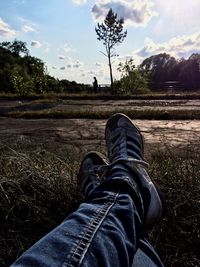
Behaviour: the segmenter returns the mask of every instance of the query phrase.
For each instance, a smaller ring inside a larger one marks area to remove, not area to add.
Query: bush
[[[118,81],[115,81],[113,86],[114,90],[115,93],[120,94],[140,94],[147,93],[149,92],[148,85],[148,81],[147,76],[138,69],[136,69],[132,59],[130,59],[124,63],[120,63],[118,69],[122,74],[122,78]]]
[[[124,94],[128,95],[133,94],[131,95],[137,94],[144,94],[149,92],[150,91],[148,88],[147,83],[147,79],[145,79],[145,77],[140,74],[138,70],[134,70],[127,76],[122,77],[119,81],[115,81],[114,84],[114,89],[117,94]]]
[[[11,81],[13,89],[16,94],[21,97],[30,95],[33,92],[34,88],[34,84],[32,80],[32,79],[27,80],[17,72],[16,72],[11,75]]]

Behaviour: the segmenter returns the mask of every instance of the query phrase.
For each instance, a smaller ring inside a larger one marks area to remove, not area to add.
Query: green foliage
[[[100,24],[98,23],[96,28],[95,29],[97,36],[98,41],[103,41],[103,45],[105,46],[106,53],[101,52],[108,58],[110,74],[111,85],[111,89],[113,85],[113,80],[112,67],[111,58],[115,56],[117,56],[115,52],[115,46],[118,45],[123,42],[125,38],[127,35],[127,31],[123,31],[123,29],[124,19],[122,18],[118,19],[116,13],[114,13],[112,9],[110,9],[104,21],[104,23]]]
[[[26,46],[26,43],[22,41],[18,40],[15,39],[13,42],[4,42],[0,43],[0,47],[4,48],[6,50],[10,51],[14,56],[27,55],[29,54],[29,51]]]
[[[21,97],[30,95],[34,90],[34,84],[33,79],[25,79],[27,78],[23,76],[18,73],[20,72],[14,71],[10,77],[12,86],[13,86],[14,92],[15,93],[19,96]]]
[[[26,47],[26,43],[16,40],[12,42],[4,42],[0,43],[0,91],[7,92],[16,93],[20,96],[25,96],[30,94],[34,92],[37,93],[44,93],[46,86],[46,69],[44,63],[39,59],[35,57],[30,56],[27,48]]]
[[[120,94],[140,94],[149,92],[148,87],[148,83],[147,74],[143,73],[138,68],[137,70],[134,64],[133,59],[129,59],[124,63],[120,63],[118,69],[121,73],[122,78],[118,81],[114,81],[114,92]]]
[[[12,42],[4,42],[0,43],[0,92],[5,93],[9,93],[16,94],[21,97],[23,97],[34,94],[42,94],[48,92],[62,93],[63,92],[71,92],[75,93],[80,92],[87,89],[84,85],[73,82],[66,80],[59,80],[54,78],[47,74],[47,70],[45,64],[41,59],[34,57],[30,55],[25,43],[21,41],[15,40]]]
[[[126,59],[125,63],[120,62],[118,66],[118,71],[120,71],[122,75],[123,76],[127,76],[132,72],[134,71],[136,67],[135,66],[134,61],[131,57],[130,59]]]

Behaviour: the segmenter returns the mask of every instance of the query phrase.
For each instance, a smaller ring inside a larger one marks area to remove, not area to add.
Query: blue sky
[[[115,79],[119,78],[119,74],[116,70],[118,63],[128,58],[132,57],[137,65],[146,57],[163,52],[167,52],[176,57],[186,57],[195,52],[200,54],[200,0],[194,0],[100,0],[32,0],[0,0],[0,42],[5,41],[13,41],[15,38],[26,42],[31,54],[42,59],[46,64],[49,74],[57,78],[62,78],[79,82],[91,83],[95,75],[100,83],[109,83],[109,74],[107,60],[99,51],[105,51],[102,43],[97,40],[96,34],[94,29],[98,21],[102,21],[110,8],[124,18],[125,22],[124,28],[128,31],[127,37],[123,43],[116,47],[116,51],[119,57],[113,59],[114,77]]]

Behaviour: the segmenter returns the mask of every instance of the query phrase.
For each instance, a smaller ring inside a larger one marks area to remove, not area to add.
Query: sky
[[[65,79],[82,83],[91,84],[95,75],[100,85],[109,83],[109,71],[107,59],[100,51],[104,52],[104,47],[102,42],[98,41],[95,29],[97,22],[102,22],[110,8],[120,16],[124,18],[124,28],[128,33],[123,43],[116,47],[116,53],[120,56],[113,58],[113,63],[114,79],[120,79],[120,74],[117,70],[118,64],[128,59],[133,58],[136,65],[140,63],[149,56],[164,52],[169,53],[177,58],[187,58],[193,53],[200,53],[200,0],[0,0],[0,42],[5,41],[21,40],[26,42],[31,55],[40,58],[46,64],[48,73],[56,78]]]

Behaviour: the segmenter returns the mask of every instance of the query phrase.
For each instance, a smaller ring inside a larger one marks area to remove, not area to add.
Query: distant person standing
[[[97,77],[94,77],[93,88],[94,93],[97,93],[98,91],[98,82],[96,78]]]

